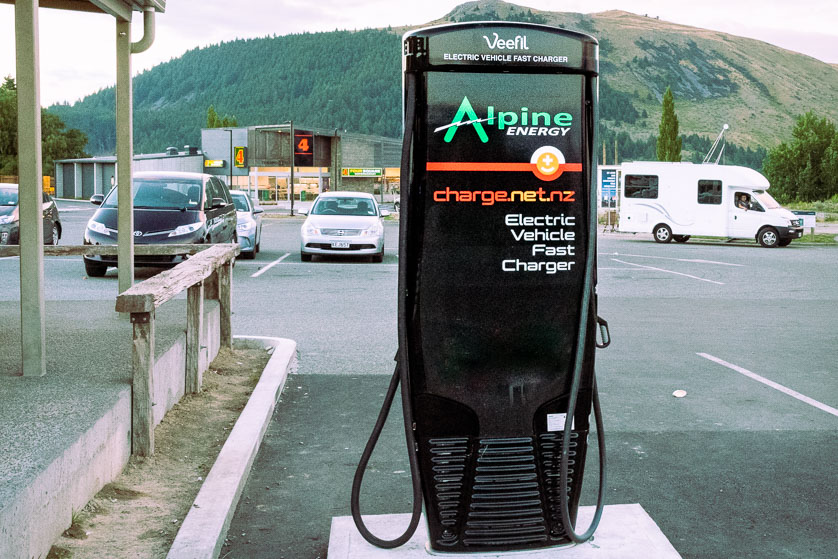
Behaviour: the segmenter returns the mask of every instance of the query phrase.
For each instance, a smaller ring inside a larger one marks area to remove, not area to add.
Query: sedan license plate
[[[341,248],[346,249],[350,248],[350,242],[348,241],[332,241],[331,244],[331,248]]]

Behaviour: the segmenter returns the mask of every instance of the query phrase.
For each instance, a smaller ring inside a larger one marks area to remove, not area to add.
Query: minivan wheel
[[[684,243],[688,241],[690,237],[690,235],[673,235],[673,240],[678,243]]]
[[[672,241],[672,232],[669,226],[662,224],[655,227],[653,231],[653,235],[656,242],[661,243],[668,243]]]
[[[767,248],[773,248],[778,246],[779,242],[779,236],[777,230],[772,227],[766,227],[761,229],[757,235],[757,239],[760,245]]]
[[[54,223],[52,226],[51,244],[54,245],[58,245],[60,237],[60,230],[58,225]]]
[[[87,277],[104,277],[107,271],[107,265],[99,264],[88,260],[84,260],[84,264]]]

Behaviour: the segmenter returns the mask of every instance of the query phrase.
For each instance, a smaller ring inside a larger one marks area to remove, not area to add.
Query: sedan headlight
[[[97,233],[105,235],[109,235],[108,229],[105,225],[101,223],[96,221],[90,220],[87,226],[89,230]]]
[[[238,232],[242,233],[246,233],[250,231],[255,228],[255,224],[252,222],[242,222],[237,224],[236,228]]]
[[[191,224],[186,225],[182,225],[178,227],[167,236],[171,237],[189,234],[199,230],[202,226],[204,222],[196,222]]]
[[[361,236],[369,237],[373,237],[380,236],[383,231],[383,227],[381,223],[377,223],[372,226],[362,231]]]
[[[309,223],[305,223],[302,228],[303,235],[313,236],[311,235],[321,235],[320,229]]]

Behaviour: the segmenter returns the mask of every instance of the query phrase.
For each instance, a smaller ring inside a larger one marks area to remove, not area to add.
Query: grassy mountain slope
[[[838,67],[755,40],[667,22],[621,11],[586,14],[539,11],[496,0],[483,0],[461,4],[444,17],[431,23],[499,19],[544,23],[585,32],[597,37],[600,43],[604,137],[618,137],[650,142],[657,133],[662,95],[668,85],[673,89],[682,135],[697,134],[709,142],[726,122],[731,127],[727,139],[742,146],[769,148],[788,139],[795,117],[809,110],[838,122]],[[406,29],[387,29],[292,35],[233,41],[194,50],[139,75],[135,80],[135,149],[139,152],[162,151],[167,145],[199,144],[201,127],[205,125],[207,107],[212,104],[220,114],[236,115],[240,125],[272,124],[292,120],[306,124],[395,137],[401,132],[400,85],[400,36]],[[79,128],[90,136],[89,152],[99,154],[114,152],[114,93],[112,88],[92,94],[76,104],[50,107],[71,127]]]

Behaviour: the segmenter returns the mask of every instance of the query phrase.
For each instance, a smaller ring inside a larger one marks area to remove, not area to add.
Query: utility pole
[[[290,215],[294,217],[294,178],[295,156],[296,149],[293,119],[290,122],[290,134],[291,148],[289,188],[290,200],[291,205],[290,208]]]

